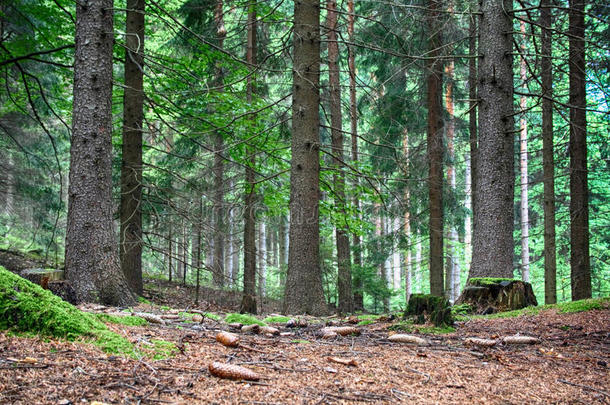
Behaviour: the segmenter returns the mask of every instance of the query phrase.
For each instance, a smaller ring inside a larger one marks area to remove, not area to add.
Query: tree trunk
[[[355,56],[353,46],[348,44],[348,60],[349,78],[350,100],[350,120],[352,160],[356,163],[359,159],[358,154],[358,140],[357,123],[358,118],[357,103],[356,80]],[[362,257],[360,236],[356,233],[352,233],[353,245],[353,263],[356,270],[353,279],[353,308],[355,311],[364,309],[362,290],[362,281],[359,274],[362,270]],[[354,37],[354,25],[355,21],[354,0],[348,0],[348,33],[349,41],[353,43]],[[358,194],[359,178],[354,175],[353,186],[354,190],[353,201],[355,211],[359,216],[360,210],[360,204]]]
[[[589,249],[588,181],[586,129],[586,109],[585,44],[584,38],[585,32],[584,14],[585,8],[585,0],[569,0],[569,79],[570,133],[569,147],[570,159],[570,213],[571,225],[570,229],[571,243],[571,280],[572,300],[578,300],[592,297]]]
[[[126,27],[126,45],[123,111],[123,134],[121,172],[120,228],[120,254],[121,268],[133,292],[141,295],[143,291],[142,271],[142,134],[144,113],[143,112],[144,95],[143,88],[143,71],[145,8],[145,0],[129,0],[127,4]]]
[[[427,26],[430,33],[428,59],[426,64],[427,72],[427,104],[428,110],[427,147],[429,175],[428,179],[429,193],[429,233],[430,291],[432,295],[443,296],[444,285],[443,278],[444,274],[443,263],[443,173],[442,169],[443,163],[443,148],[442,111],[441,95],[442,91],[442,63],[439,58],[441,42],[440,27],[439,21],[440,17],[440,5],[438,0],[428,0],[428,7]]]
[[[477,172],[478,139],[477,130],[477,107],[478,103],[477,86],[477,63],[478,57],[474,57],[477,55],[477,16],[473,13],[470,17],[469,28],[469,76],[468,80],[469,90],[469,134],[470,156],[470,180],[471,188],[470,200],[472,216],[470,217],[474,219],[476,213],[475,199]],[[475,223],[473,219],[471,232],[474,233],[474,227]],[[471,250],[472,253],[472,246],[470,246]]]
[[[341,314],[353,312],[352,282],[351,275],[350,248],[347,221],[342,218],[346,216],[345,174],[342,167],[344,158],[343,149],[342,109],[341,98],[339,60],[339,51],[337,39],[337,16],[335,0],[327,1],[328,52],[329,82],[331,125],[331,132],[334,173],[333,177],[334,189],[334,198],[336,210],[340,215],[340,223],[336,224],[336,240],[338,271],[337,289],[338,293],[338,311]]]
[[[521,199],[520,203],[521,223],[521,260],[522,278],[524,282],[529,282],[529,214],[528,210],[529,206],[528,191],[528,133],[526,113],[527,104],[527,100],[525,96],[521,94],[520,99],[521,116],[520,123],[520,171]],[[525,22],[521,19],[520,26],[520,31],[523,38],[521,46],[520,77],[522,83],[523,93],[527,92],[527,75],[525,55],[527,49],[526,44],[526,35]]]
[[[256,293],[256,243],[255,237],[256,227],[256,216],[255,203],[256,193],[255,174],[254,170],[255,164],[255,153],[250,146],[246,148],[247,160],[245,167],[245,178],[246,184],[244,202],[245,206],[244,215],[244,265],[243,294],[240,312],[245,312],[255,314],[257,313]],[[250,65],[250,69],[255,69],[256,63],[256,25],[256,4],[252,3],[248,5],[247,38],[247,53],[246,57],[247,61]],[[254,74],[252,74],[247,77],[247,101],[252,107],[255,88]],[[252,113],[251,119],[256,122],[256,115]]]
[[[327,313],[322,284],[322,275],[319,260],[319,213],[318,209],[320,193],[319,184],[319,88],[320,64],[320,0],[302,0],[294,3],[294,22],[293,35],[294,47],[292,118],[292,144],[290,212],[291,221],[290,232],[289,262],[285,294],[284,313],[306,313],[314,315]]]
[[[540,0],[540,23],[543,27],[541,31],[542,38],[541,49],[542,56],[541,61],[542,108],[543,167],[544,179],[544,256],[545,278],[545,304],[553,304],[557,302],[556,270],[555,211],[554,178],[554,151],[553,128],[553,96],[552,83],[553,79],[552,62],[552,35],[551,28],[552,24],[551,5],[550,0]]]
[[[513,231],[514,213],[513,209],[514,189],[514,142],[512,46],[512,17],[509,12],[512,8],[512,2],[505,0],[490,0],[482,2],[479,29],[479,51],[481,55],[478,72],[479,128],[476,168],[474,233],[473,242],[473,257],[469,277],[513,277],[513,256],[514,250]]]
[[[172,283],[173,271],[173,225],[171,217],[172,216],[168,216],[168,248],[167,252],[168,264],[168,281]]]
[[[99,302],[104,304],[121,306],[133,304],[136,300],[121,269],[113,226],[112,183],[111,167],[112,159],[112,105],[112,88],[113,0],[90,0],[87,5],[77,4],[76,21],[73,102],[73,123],[70,156],[70,176],[65,258],[66,262],[65,276],[74,289],[79,300]]]
[[[447,178],[451,192],[456,194],[455,142],[455,128],[454,105],[453,87],[454,73],[454,62],[452,58],[445,67],[446,78],[445,103],[447,113],[446,130],[448,159],[447,168]],[[457,230],[452,222],[449,226],[448,242],[446,257],[446,296],[450,303],[454,303],[459,294],[459,281],[456,289],[456,280],[459,280],[459,266],[456,253],[458,238]],[[453,9],[449,8],[450,12]]]
[[[266,277],[267,257],[267,236],[266,225],[264,221],[259,221],[258,244],[258,263],[258,294],[262,305],[265,292]]]
[[[412,243],[410,220],[410,192],[409,185],[408,182],[405,186],[404,197],[405,201],[404,224],[404,236],[406,240],[405,265],[405,302],[408,304],[413,289],[412,282],[412,273],[411,250],[411,241]],[[404,175],[406,179],[408,175],[409,148],[408,141],[408,133],[405,132],[403,140],[404,165],[405,169]]]

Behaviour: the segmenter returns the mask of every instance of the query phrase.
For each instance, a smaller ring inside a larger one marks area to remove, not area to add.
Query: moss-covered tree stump
[[[453,319],[449,303],[446,298],[425,294],[413,294],[410,298],[404,317],[414,317],[416,323],[424,323],[428,321],[439,327],[453,325]]]
[[[472,308],[474,313],[481,314],[486,314],[514,310],[524,308],[528,306],[537,306],[537,301],[530,283],[526,283],[520,280],[499,278],[471,278],[455,305],[467,304]]]

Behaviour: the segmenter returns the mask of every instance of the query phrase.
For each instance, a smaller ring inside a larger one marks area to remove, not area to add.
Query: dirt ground
[[[220,330],[231,330],[227,324],[206,318],[199,323],[170,322],[139,327],[108,325],[130,339],[135,345],[146,346],[157,338],[173,342],[182,350],[169,359],[157,360],[124,358],[105,354],[93,345],[35,338],[16,337],[0,332],[0,404],[41,404],[118,403],[151,404],[350,404],[363,403],[382,404],[405,403],[428,404],[610,404],[610,381],[608,371],[610,360],[610,309],[606,309],[572,314],[559,314],[552,310],[533,316],[505,319],[475,319],[457,325],[456,332],[443,335],[413,334],[428,339],[430,346],[417,346],[389,341],[391,322],[376,322],[359,328],[361,335],[324,339],[319,336],[322,325],[311,322],[304,328],[279,327],[282,335],[274,337],[240,333],[241,345],[233,349],[216,342],[215,337]],[[263,377],[258,381],[235,381],[214,377],[207,369],[211,362],[229,363],[249,368]],[[539,343],[530,345],[510,345],[501,343],[489,348],[468,345],[464,339],[471,337],[496,339],[517,334],[540,338]],[[346,365],[332,361],[330,357],[352,361],[357,365]]]

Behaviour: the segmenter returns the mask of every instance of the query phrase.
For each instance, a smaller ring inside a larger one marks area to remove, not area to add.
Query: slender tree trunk
[[[405,302],[408,304],[413,289],[412,282],[411,242],[412,243],[410,220],[410,190],[408,182],[405,186],[404,195],[405,206],[404,219],[404,236],[406,240],[405,265]],[[404,175],[406,179],[408,176],[409,146],[408,141],[408,133],[405,132],[403,140],[404,165],[405,169]]]
[[[255,152],[250,146],[246,150],[247,156],[247,162],[245,170],[246,187],[244,201],[245,205],[244,216],[244,261],[243,296],[240,311],[255,314],[257,313],[256,292],[256,243],[255,239],[256,223],[255,198],[256,198],[255,175],[254,169],[255,165]],[[255,69],[256,63],[256,38],[257,21],[256,12],[256,3],[251,3],[248,7],[247,38],[247,48],[246,57],[251,69]],[[255,88],[254,74],[252,74],[247,77],[247,101],[252,107]],[[251,120],[256,121],[256,115],[252,113]]]
[[[319,213],[318,209],[320,196],[319,179],[319,87],[320,65],[320,0],[302,0],[294,3],[294,20],[293,37],[294,45],[292,119],[292,146],[290,212],[291,221],[290,232],[289,261],[284,304],[284,313],[305,313],[317,315],[327,313],[322,284],[322,274],[319,261]]]
[[[214,220],[213,241],[212,278],[214,286],[220,286],[224,285],[224,251],[225,247],[224,200],[225,189],[224,188],[224,160],[222,153],[224,146],[223,134],[217,130],[213,132],[214,144],[214,161],[212,169],[214,180],[213,215]],[[224,24],[223,13],[223,0],[217,0],[214,17],[216,25],[216,31],[218,46],[221,50],[223,48],[226,31]],[[215,84],[222,92],[223,82],[223,73],[222,66],[218,63],[215,69]]]
[[[173,231],[173,224],[170,216],[168,216],[168,248],[167,252],[168,264],[168,281],[172,283],[173,269],[173,236],[174,238]]]
[[[421,235],[418,231],[416,234],[416,253],[415,262],[416,266],[415,271],[415,280],[417,287],[417,292],[421,293],[423,290],[421,262],[422,262],[422,244]]]
[[[357,124],[358,117],[357,104],[356,81],[355,55],[353,46],[349,44],[348,49],[349,86],[350,92],[350,121],[351,143],[352,160],[356,163],[359,159],[358,154],[358,128]],[[364,310],[362,290],[362,281],[360,276],[362,264],[361,242],[360,237],[357,233],[352,233],[353,247],[353,263],[356,271],[353,277],[353,310]],[[348,38],[351,43],[354,39],[354,25],[355,21],[354,0],[348,0]],[[360,204],[358,194],[359,178],[354,175],[353,185],[354,189],[353,200],[354,209],[359,215],[360,209]]]
[[[143,109],[144,98],[143,85],[143,70],[145,10],[145,0],[127,0],[126,31],[125,82],[123,108],[123,134],[121,172],[120,227],[120,254],[121,268],[132,290],[138,294],[142,294],[143,290],[142,273],[142,160],[142,135],[144,114]]]
[[[454,105],[453,87],[454,73],[454,61],[452,58],[445,67],[446,78],[445,103],[447,114],[446,127],[447,149],[448,154],[447,173],[447,178],[451,192],[456,193],[455,142],[455,128]],[[448,242],[446,257],[446,295],[451,303],[455,302],[460,292],[456,288],[456,279],[459,279],[459,266],[456,253],[458,238],[457,230],[452,222],[449,226]],[[450,12],[453,9],[449,8]]]
[[[520,120],[520,169],[521,191],[520,214],[521,212],[521,260],[522,278],[524,282],[529,282],[529,213],[528,184],[528,125],[526,116],[527,100],[523,94],[520,98],[521,117]],[[526,44],[526,33],[525,22],[521,19],[520,26],[520,31],[523,38],[521,46],[520,77],[522,83],[523,93],[527,92],[527,73],[525,55],[527,49]]]
[[[113,0],[91,0],[85,5],[79,3],[76,7],[76,21],[73,100],[73,117],[70,155],[69,196],[66,237],[65,276],[74,289],[79,300],[98,302],[105,304],[121,306],[134,304],[135,298],[121,269],[113,224],[112,185],[111,167],[112,159],[112,88]]]
[[[571,242],[571,280],[572,300],[578,300],[592,297],[590,260],[589,253],[588,172],[587,166],[586,115],[585,42],[585,24],[584,20],[585,0],[569,0],[569,68],[570,140],[569,144],[570,162],[570,212],[571,226],[570,230]]]
[[[196,271],[198,276],[201,266],[201,246],[202,226],[203,208],[202,197],[199,191],[196,191],[196,197],[194,200],[193,204],[195,207],[195,211],[192,234],[191,257],[191,268]]]
[[[473,258],[469,277],[513,277],[513,258],[514,250],[513,231],[514,213],[513,209],[514,189],[514,142],[513,85],[512,28],[512,2],[508,0],[490,0],[481,3],[479,31],[479,52],[481,56],[479,61],[478,76],[479,124],[477,162],[473,162],[476,168],[474,233],[473,242]]]
[[[401,278],[402,262],[400,256],[400,251],[398,245],[396,241],[401,229],[399,216],[393,219],[393,224],[392,229],[394,237],[393,238],[394,242],[393,244],[392,267],[392,281],[393,289],[398,290],[401,288]]]
[[[328,56],[330,96],[331,128],[332,148],[334,172],[333,178],[334,188],[334,198],[336,210],[341,213],[341,218],[346,216],[345,174],[342,167],[344,157],[343,148],[342,110],[341,99],[339,57],[339,51],[337,39],[337,23],[336,0],[328,0],[327,5],[328,14],[327,18],[328,34]],[[336,224],[336,240],[338,271],[337,287],[338,291],[338,310],[340,314],[353,312],[352,282],[351,271],[349,233],[346,220],[341,219],[341,223]]]
[[[264,221],[259,221],[258,244],[258,263],[258,293],[260,300],[261,304],[262,304],[265,293],[267,258],[267,234],[266,225]]]
[[[430,33],[429,44],[429,58],[426,66],[427,72],[427,102],[428,110],[427,147],[429,171],[428,185],[429,189],[429,234],[430,248],[429,252],[430,272],[430,291],[432,295],[443,296],[444,285],[443,278],[444,274],[443,263],[443,173],[442,169],[443,163],[443,148],[442,111],[441,95],[442,91],[442,63],[439,57],[440,53],[441,39],[439,19],[440,19],[440,5],[438,0],[428,0],[428,7],[427,26]]]

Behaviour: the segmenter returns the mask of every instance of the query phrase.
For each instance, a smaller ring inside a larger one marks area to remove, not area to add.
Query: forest
[[[386,1],[252,0],[0,0],[0,177],[0,327],[0,341],[9,354],[0,356],[0,403],[70,403],[82,400],[118,403],[205,401],[202,390],[221,403],[473,402],[546,403],[573,397],[590,404],[610,401],[603,375],[607,372],[610,301],[610,6],[603,0],[390,0]],[[73,380],[56,393],[41,386],[19,395],[15,369],[53,382],[66,361],[53,353],[68,353]],[[529,369],[541,386],[510,393],[491,382],[498,372],[520,387],[533,355],[543,358]],[[338,389],[322,374],[304,390],[290,384],[317,370],[352,388]],[[386,361],[420,381],[395,385]],[[270,394],[268,380],[289,371],[288,385]],[[241,385],[201,385],[198,378],[249,381]],[[444,353],[477,370],[470,381]],[[98,351],[126,356],[121,364],[100,360]],[[363,361],[381,380],[370,386]],[[271,358],[274,344],[293,354]],[[544,373],[559,358],[565,360],[555,373]],[[95,343],[75,349],[69,343],[75,340]],[[395,346],[410,348],[396,358]],[[354,379],[344,369],[363,373]],[[565,352],[553,346],[562,340]]]

